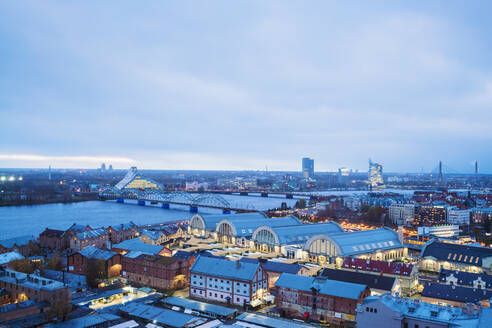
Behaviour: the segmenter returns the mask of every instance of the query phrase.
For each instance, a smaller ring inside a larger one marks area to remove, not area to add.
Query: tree
[[[302,198],[298,200],[295,205],[295,208],[302,209],[306,207],[306,200],[303,198]]]
[[[63,266],[60,255],[59,253],[55,253],[53,257],[50,260],[47,265],[47,269],[59,271],[63,270]]]
[[[97,287],[99,282],[104,279],[106,278],[105,265],[105,264],[104,260],[96,259],[88,259],[85,272],[86,277],[88,285],[92,288],[96,288]]]
[[[50,320],[56,317],[59,321],[64,321],[66,320],[68,315],[71,311],[73,307],[69,304],[62,302],[57,302],[52,304],[47,312],[47,316]]]
[[[38,243],[32,242],[30,242],[28,246],[28,256],[35,256],[42,255],[42,251],[41,248]]]
[[[35,270],[40,270],[42,269],[41,262],[34,262],[28,259],[19,259],[17,260],[11,261],[8,265],[9,268],[15,271],[21,272],[25,273],[30,274],[34,273]]]

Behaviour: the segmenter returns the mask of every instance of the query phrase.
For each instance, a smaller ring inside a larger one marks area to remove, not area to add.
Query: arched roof
[[[226,219],[230,221],[243,220],[251,220],[249,221],[259,220],[267,218],[265,214],[261,212],[254,212],[256,213],[225,214],[211,215],[207,215],[195,214],[190,220],[190,226],[193,227],[194,220],[197,220],[203,224],[206,230],[216,230],[218,223],[223,220]]]
[[[344,229],[336,222],[331,221],[326,223],[312,224],[304,224],[293,226],[274,227],[264,226],[259,227],[253,232],[253,241],[261,230],[268,230],[275,236],[275,241],[278,245],[299,244],[304,244],[312,237],[319,234],[338,234],[344,232]]]
[[[226,218],[217,223],[217,233],[219,231],[221,224],[229,224],[234,236],[241,237],[252,236],[254,231],[261,226],[274,227],[293,226],[297,226],[302,224],[296,217],[292,216],[280,218],[274,218],[252,219],[248,217],[242,218],[238,218],[231,220]]]
[[[326,235],[322,234],[313,237],[305,244],[304,249],[308,250],[314,241],[319,240],[327,240],[333,243],[339,252],[338,256],[345,256],[371,253],[380,250],[386,250],[400,248],[404,247],[400,241],[396,232],[388,228],[379,228],[381,229],[376,229],[350,232]]]

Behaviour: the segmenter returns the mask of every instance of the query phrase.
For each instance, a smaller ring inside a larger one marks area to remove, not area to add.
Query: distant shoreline
[[[10,201],[6,202],[0,202],[0,207],[4,207],[25,206],[35,205],[54,204],[66,204],[82,202],[93,201],[103,201],[98,197],[77,197],[69,200],[56,199],[42,200],[34,200],[30,201],[26,200],[25,201],[21,200]]]

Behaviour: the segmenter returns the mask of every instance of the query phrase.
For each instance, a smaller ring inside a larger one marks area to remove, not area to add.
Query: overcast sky
[[[492,1],[349,1],[244,1],[0,1],[0,167],[98,167],[103,160],[118,168],[126,168],[133,164],[145,169],[248,169],[300,170],[302,156],[314,157],[316,171],[334,170],[343,166],[366,171],[368,158],[384,163],[386,172],[430,172],[441,161],[458,172],[473,172],[473,160],[478,160],[482,173],[492,173],[492,26]]]

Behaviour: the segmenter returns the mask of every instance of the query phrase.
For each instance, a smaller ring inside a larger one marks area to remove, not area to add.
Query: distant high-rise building
[[[104,163],[102,163],[100,169],[102,171],[106,171],[106,164]]]
[[[383,171],[383,164],[381,163],[373,163],[369,158],[369,168],[368,175],[369,185],[371,189],[374,188],[384,188]]]
[[[339,185],[346,185],[348,182],[349,181],[350,169],[349,169],[345,167],[341,167],[343,168],[339,168],[337,176],[337,181]]]
[[[112,164],[110,164],[108,170],[111,171],[113,170],[113,168]]]
[[[304,179],[309,179],[314,177],[314,159],[313,159],[306,157],[302,159],[302,170]]]

